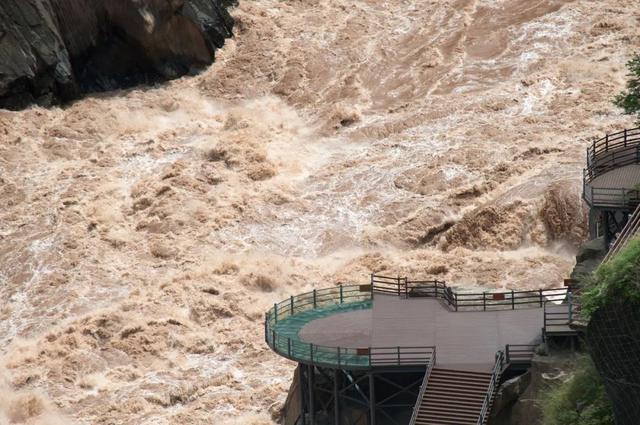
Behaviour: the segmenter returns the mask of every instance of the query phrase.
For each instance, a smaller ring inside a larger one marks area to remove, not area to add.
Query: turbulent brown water
[[[61,109],[34,109],[13,113],[0,110],[0,348],[0,424],[271,424],[283,404],[294,366],[270,352],[262,341],[263,312],[274,302],[316,286],[365,281],[371,270],[418,277],[438,277],[456,285],[508,288],[557,287],[571,270],[576,245],[585,237],[584,213],[579,196],[584,149],[591,138],[630,124],[609,101],[624,85],[624,64],[640,41],[640,5],[634,0],[587,1],[477,0],[446,1],[242,0],[233,13],[238,22],[236,37],[223,49],[215,65],[201,76],[179,80],[159,87],[95,96]]]

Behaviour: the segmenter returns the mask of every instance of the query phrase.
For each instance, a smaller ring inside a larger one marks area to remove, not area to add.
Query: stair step
[[[468,371],[440,368],[435,368],[432,370],[432,374],[440,374],[457,375],[467,377],[479,376],[480,377],[491,377],[492,373],[490,372]]]
[[[488,388],[491,382],[484,382],[480,383],[459,381],[455,380],[429,380],[428,385],[442,385],[456,387],[470,388],[474,389],[478,388],[479,389]]]
[[[491,381],[491,377],[485,378],[478,378],[474,377],[468,378],[455,376],[445,375],[431,375],[429,379],[430,383],[432,380],[437,381],[450,381],[463,382],[473,384],[487,384]]]
[[[432,417],[456,417],[460,418],[473,420],[474,419],[478,420],[480,409],[476,409],[471,411],[458,411],[436,410],[428,410],[422,411],[422,410],[418,413],[418,417],[425,417],[423,418]]]
[[[420,419],[416,420],[416,425],[476,425],[477,420],[472,421],[466,420],[462,420],[454,418],[439,418],[435,419]]]
[[[480,409],[484,401],[484,397],[481,399],[452,399],[445,397],[435,397],[433,396],[428,399],[432,405],[446,406],[452,409],[463,408],[476,408]]]
[[[430,385],[427,387],[427,391],[445,393],[453,395],[458,394],[468,394],[472,395],[477,394],[484,395],[487,391],[487,387],[481,388],[474,388],[458,386],[454,386],[442,384],[436,385]]]
[[[492,377],[491,373],[434,368],[430,374],[416,418],[415,425],[476,425],[488,392]]]

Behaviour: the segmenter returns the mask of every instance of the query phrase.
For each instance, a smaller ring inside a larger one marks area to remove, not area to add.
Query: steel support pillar
[[[299,389],[300,393],[301,413],[302,425],[306,425],[306,412],[305,407],[306,407],[304,390],[305,386],[304,375],[304,369],[305,369],[304,365],[300,363],[298,367]]]
[[[335,368],[334,373],[333,391],[334,405],[334,425],[340,425],[340,407],[339,396],[340,386],[339,382],[340,376],[340,370]]]
[[[370,371],[369,376],[369,392],[370,414],[370,420],[369,425],[376,425],[376,410],[375,387],[375,380],[374,373]]]
[[[315,399],[314,392],[315,394],[314,387],[314,366],[310,365],[308,367],[308,375],[307,380],[308,378],[309,402],[309,409],[310,425],[316,425],[315,420]]]

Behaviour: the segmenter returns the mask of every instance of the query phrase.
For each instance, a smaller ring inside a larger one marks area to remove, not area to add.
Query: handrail
[[[273,306],[265,315],[265,342],[277,353],[287,358],[300,362],[331,367],[347,367],[351,369],[367,368],[382,366],[420,366],[427,365],[432,362],[435,355],[435,346],[359,347],[333,347],[304,342],[290,336],[284,335],[276,329],[279,322],[288,318],[314,309],[351,304],[370,300],[372,295],[368,285],[339,285],[339,286],[312,291],[292,297]]]
[[[620,146],[627,146],[629,141],[635,141],[640,135],[640,127],[635,127],[637,128],[624,129],[618,132],[605,134],[605,136],[600,139],[593,141],[591,145],[587,149],[588,159],[593,159],[598,156],[598,155],[611,150]]]
[[[602,138],[593,142],[591,146],[587,148],[587,165],[583,171],[583,197],[588,204],[593,205],[615,207],[634,207],[640,204],[640,192],[633,187],[621,188],[595,188],[589,185],[597,177],[615,169],[629,165],[640,163],[640,127],[636,128],[626,129],[616,133],[606,135]]]
[[[392,278],[381,288],[376,286],[379,276],[372,273],[371,277],[372,287],[372,293],[391,294],[398,294],[407,298],[424,297],[438,298],[445,301],[447,307],[455,311],[467,309],[487,311],[506,308],[514,310],[523,305],[536,305],[541,308],[548,298],[565,298],[568,291],[567,287],[546,289],[531,290],[472,293],[456,292],[443,281],[433,280],[417,281],[406,278]],[[396,285],[395,287],[389,285]]]
[[[629,188],[609,188],[588,186],[590,185],[585,181],[583,184],[583,199],[591,206],[596,205],[600,207],[623,208],[634,208],[640,205],[640,190]]]
[[[530,364],[535,354],[536,349],[539,344],[507,344],[505,347],[505,361],[507,364],[514,363],[525,363]]]
[[[546,334],[550,328],[552,331],[554,327],[559,327],[570,326],[578,322],[579,322],[580,304],[575,302],[573,293],[569,293],[566,303],[560,304],[562,306],[566,306],[566,310],[551,312],[547,311],[547,302],[544,306],[543,321],[543,332]]]
[[[410,420],[409,425],[415,425],[416,423],[419,411],[422,404],[430,376],[434,366],[436,363],[436,352],[434,348],[432,361],[428,364],[422,381],[417,399],[415,404],[413,408],[412,416]]]
[[[491,403],[496,388],[499,383],[499,378],[502,372],[502,368],[504,363],[504,354],[501,350],[496,353],[496,361],[494,367],[492,371],[492,375],[491,379],[483,404],[478,420],[476,424],[479,425],[483,425],[485,421],[486,417],[489,413],[489,406]]]

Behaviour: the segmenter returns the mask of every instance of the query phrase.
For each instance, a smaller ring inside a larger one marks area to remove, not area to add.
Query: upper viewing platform
[[[494,364],[496,353],[504,350],[508,362],[528,361],[544,335],[574,335],[571,326],[573,307],[567,288],[520,291],[469,293],[455,291],[441,281],[410,281],[405,278],[394,278],[373,275],[369,285],[352,285],[327,288],[292,297],[276,305],[266,314],[265,327],[266,342],[277,353],[298,362],[334,368],[363,369],[382,367],[412,367],[436,363],[441,366],[465,370],[490,371]]]
[[[640,204],[640,136],[640,128],[634,128],[607,135],[603,138],[594,142],[587,150],[587,166],[584,170],[583,177],[583,197],[590,207],[595,208],[618,209],[633,209]]]

